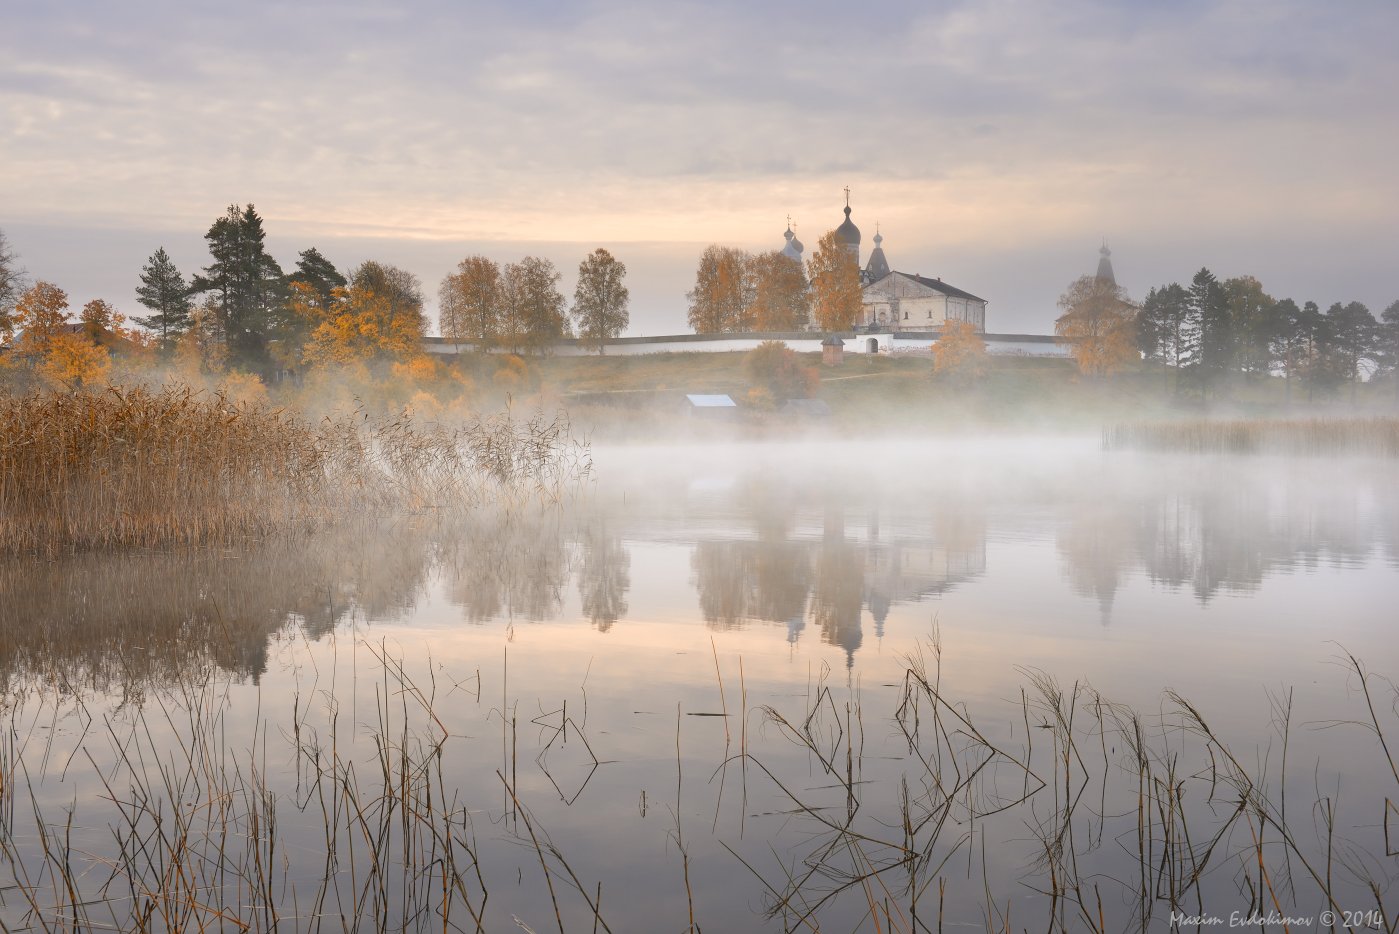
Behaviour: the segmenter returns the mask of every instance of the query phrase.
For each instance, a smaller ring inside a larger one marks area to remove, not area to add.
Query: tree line
[[[253,205],[232,205],[204,234],[211,262],[187,279],[162,246],[141,269],[135,299],[149,313],[130,318],[140,329],[123,327],[126,320],[108,301],[96,299],[82,309],[80,329],[71,323],[66,292],[47,280],[32,283],[0,230],[0,341],[56,381],[73,383],[100,377],[111,351],[120,348],[166,360],[183,359],[210,371],[237,370],[267,377],[276,372],[360,362],[403,360],[419,351],[428,328],[422,284],[414,274],[391,264],[369,260],[343,273],[314,247],[303,250],[288,273],[267,250],[263,220]],[[444,278],[439,289],[441,331],[447,339],[519,352],[540,347],[574,332],[594,347],[621,333],[629,321],[625,266],[604,249],[596,249],[582,263],[571,308],[557,289],[561,276],[549,260],[531,256],[502,267],[484,256],[470,256]]]
[[[1286,398],[1290,403],[1296,382],[1305,388],[1309,402],[1318,391],[1330,392],[1349,382],[1353,401],[1356,387],[1365,377],[1385,373],[1393,377],[1399,397],[1399,300],[1391,304],[1378,318],[1362,302],[1334,303],[1323,312],[1317,302],[1273,298],[1252,275],[1221,280],[1207,268],[1200,269],[1187,286],[1171,283],[1152,288],[1140,305],[1133,303],[1121,287],[1092,275],[1076,280],[1058,301],[1063,314],[1056,320],[1056,333],[1072,343],[1071,350],[1083,374],[1107,376],[1143,360],[1161,365],[1170,387],[1208,399],[1226,395],[1235,387],[1277,376],[1284,379]]]
[[[687,293],[689,326],[697,333],[733,333],[803,331],[814,325],[822,331],[847,331],[858,321],[862,303],[858,262],[830,230],[821,240],[806,266],[777,250],[755,254],[736,248],[714,244],[707,247],[699,259],[694,288]]]

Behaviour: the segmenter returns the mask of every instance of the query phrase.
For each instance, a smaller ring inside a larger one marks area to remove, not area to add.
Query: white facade
[[[945,321],[962,321],[971,323],[980,333],[985,331],[986,301],[943,283],[938,279],[930,279],[899,272],[892,272],[864,287],[861,325],[895,331],[940,329]]]

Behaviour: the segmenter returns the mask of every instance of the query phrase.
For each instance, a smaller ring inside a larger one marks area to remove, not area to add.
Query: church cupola
[[[865,277],[867,281],[876,281],[888,275],[891,271],[882,247],[883,236],[877,231],[873,239],[874,248],[870,255],[865,271]]]
[[[835,230],[836,238],[854,258],[858,266],[859,260],[861,236],[859,229],[850,219],[851,211],[849,203],[849,189],[845,188],[846,204],[844,208],[845,221]]]
[[[803,259],[803,255],[804,246],[801,241],[797,239],[791,227],[791,219],[789,215],[787,228],[783,235],[786,242],[781,252],[783,256],[794,260],[800,264]]]
[[[1110,259],[1111,253],[1104,240],[1103,244],[1100,250],[1100,258],[1096,274],[1096,279],[1105,281],[1114,286],[1116,285],[1115,276]]]

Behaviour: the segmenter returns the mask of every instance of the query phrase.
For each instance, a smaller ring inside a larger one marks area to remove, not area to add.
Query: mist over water
[[[925,781],[895,712],[906,709],[910,658],[940,659],[939,688],[996,743],[1044,756],[1049,714],[1022,699],[1044,677],[1068,692],[1088,683],[1108,702],[1134,707],[1167,744],[1187,745],[1163,692],[1177,690],[1246,761],[1275,763],[1282,748],[1273,699],[1291,690],[1288,791],[1304,810],[1322,787],[1368,807],[1349,819],[1373,825],[1390,775],[1363,728],[1315,726],[1356,718],[1356,679],[1336,663],[1343,648],[1382,674],[1397,669],[1391,610],[1399,591],[1399,492],[1386,461],[1147,455],[1101,451],[1097,438],[600,446],[593,450],[594,480],[563,508],[365,523],[233,549],[87,554],[56,561],[15,559],[0,569],[0,665],[21,736],[47,722],[45,760],[24,759],[42,805],[100,807],[101,782],[62,767],[105,721],[118,737],[141,711],[165,710],[200,682],[228,701],[228,745],[261,748],[280,801],[279,826],[295,848],[318,846],[320,813],[305,806],[301,757],[279,752],[266,733],[305,736],[337,710],[346,749],[363,742],[392,688],[384,667],[408,670],[453,742],[441,768],[470,819],[495,931],[517,917],[539,931],[554,923],[540,896],[539,862],[517,819],[521,804],[584,881],[603,883],[602,915],[616,931],[684,927],[687,879],[702,927],[759,930],[769,893],[738,854],[773,881],[812,858],[813,842],[828,830],[813,815],[845,813],[847,793],[821,766],[821,753],[854,753],[862,833],[893,835],[901,781]],[[1021,881],[1038,872],[1024,817],[976,820],[980,839],[955,814],[938,852],[955,860],[944,908],[949,923],[985,924],[984,882],[1023,919],[1046,907]],[[1014,799],[1027,783],[1003,762],[974,787],[978,802]],[[857,928],[869,902],[858,886],[824,904],[822,922]],[[1233,861],[1200,884],[1217,909],[1241,904]],[[1080,857],[1110,878],[1127,848],[1112,831]],[[796,722],[815,717],[815,747],[796,745],[764,705]],[[574,891],[563,918],[585,930],[593,916]],[[93,853],[111,843],[95,819],[77,832]],[[178,750],[182,731],[166,721],[151,741]],[[37,701],[38,688],[66,684],[66,699]],[[120,771],[116,752],[94,758],[101,775]],[[1104,910],[1121,922],[1138,910],[1119,901]],[[287,876],[312,886],[319,862]],[[1123,787],[1103,787],[1104,815]]]

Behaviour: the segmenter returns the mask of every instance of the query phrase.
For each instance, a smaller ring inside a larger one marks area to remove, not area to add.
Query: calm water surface
[[[111,884],[120,791],[136,774],[177,802],[182,790],[168,779],[201,723],[218,722],[221,766],[267,786],[277,830],[239,824],[240,840],[277,837],[271,894],[285,930],[375,926],[360,887],[364,864],[332,867],[346,883],[312,909],[306,897],[326,880],[325,796],[311,759],[332,747],[375,788],[376,736],[446,738],[434,760],[479,867],[485,930],[559,929],[530,830],[556,848],[547,857],[565,930],[592,930],[594,911],[566,875],[565,862],[615,932],[704,930],[923,930],[915,925],[1030,926],[1164,928],[1176,889],[1182,906],[1221,914],[1274,903],[1301,917],[1327,908],[1301,855],[1325,851],[1317,814],[1336,806],[1346,857],[1332,856],[1333,899],[1346,911],[1376,908],[1367,880],[1399,875],[1382,833],[1399,840],[1398,780],[1368,724],[1360,678],[1342,662],[1347,651],[1378,675],[1399,675],[1399,485],[1384,462],[1146,456],[1099,451],[1095,441],[1026,440],[609,448],[595,451],[595,482],[561,511],[364,525],[241,549],[8,562],[0,573],[0,667],[6,680],[8,853],[45,892],[37,916],[62,919],[56,872],[42,869],[42,826],[66,828],[79,880],[118,917],[141,897]],[[1175,788],[1201,839],[1145,852],[1139,839],[1141,790],[1129,710],[1135,711],[1162,788]],[[1218,766],[1226,748],[1273,801],[1285,797],[1298,847],[1289,851],[1276,828],[1237,818],[1191,886],[1211,831],[1234,811]],[[36,924],[34,905],[6,888],[0,915],[7,925]],[[1393,688],[1374,681],[1377,716],[1399,750]],[[1054,897],[1048,852],[1075,865],[1077,892]],[[1218,739],[1204,743],[1167,691],[1188,699]],[[248,912],[249,896],[211,887],[201,897]],[[392,904],[417,883],[373,878]],[[907,678],[911,666],[937,679],[935,696]],[[442,929],[431,910],[398,926]],[[1257,873],[1258,832],[1274,873]],[[461,909],[451,923],[477,928]]]

